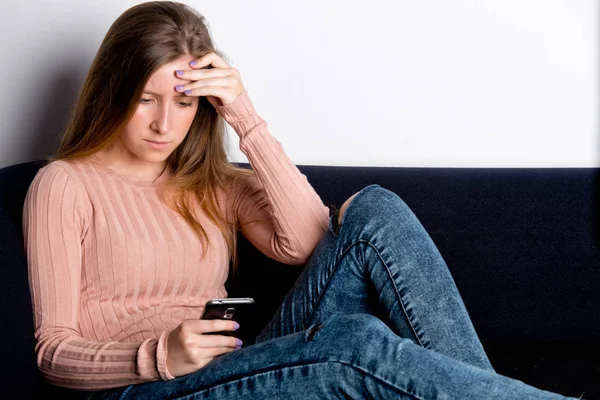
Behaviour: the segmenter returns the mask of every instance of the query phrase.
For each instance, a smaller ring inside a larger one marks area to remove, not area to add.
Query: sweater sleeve
[[[60,166],[50,164],[40,170],[30,185],[25,201],[23,213],[23,225],[25,248],[28,260],[29,281],[34,317],[37,363],[42,374],[51,384],[78,389],[101,389],[154,380],[170,378],[165,366],[166,353],[165,332],[159,339],[149,339],[141,343],[96,342],[83,338],[78,328],[82,265],[82,245],[90,222],[92,209],[81,183],[71,177],[67,171]]]
[[[329,211],[306,178],[291,161],[284,151],[281,145],[269,132],[266,122],[258,116],[251,102],[246,90],[233,103],[218,107],[218,111],[234,129],[240,138],[240,150],[246,155],[255,175],[254,179],[239,179],[232,194],[234,198],[233,210],[241,227],[243,233],[254,246],[269,257],[288,264],[301,265],[305,263],[328,227],[329,219]]]

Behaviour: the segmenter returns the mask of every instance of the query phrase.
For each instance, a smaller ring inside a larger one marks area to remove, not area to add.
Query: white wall
[[[598,138],[598,57],[599,13],[597,0],[393,0],[214,1],[186,0],[207,17],[216,42],[242,74],[242,78],[258,110],[295,163],[333,165],[543,167],[600,167],[600,144]],[[0,110],[0,167],[40,158],[51,150],[56,137],[64,126],[66,114],[108,26],[134,1],[31,0],[6,3],[0,16]],[[232,159],[245,160],[237,148],[237,139],[232,135]]]

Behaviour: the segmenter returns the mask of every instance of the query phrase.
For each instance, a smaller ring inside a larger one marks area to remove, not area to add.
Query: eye
[[[149,103],[153,100],[149,99],[146,99],[142,98],[141,100],[140,98],[140,103],[143,104],[151,104]]]
[[[179,106],[182,107],[192,107],[193,103],[191,102],[178,102]]]

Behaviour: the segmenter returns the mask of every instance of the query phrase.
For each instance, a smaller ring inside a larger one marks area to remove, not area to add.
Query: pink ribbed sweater
[[[47,380],[56,385],[82,389],[108,388],[173,377],[166,370],[166,340],[168,333],[185,320],[200,318],[204,303],[210,298],[226,296],[225,285],[230,257],[225,241],[216,228],[198,208],[197,215],[209,236],[211,244],[202,259],[200,241],[182,218],[161,201],[157,190],[169,177],[168,170],[153,185],[136,183],[115,174],[91,159],[71,162],[55,161],[41,169],[32,182],[25,201],[23,222],[35,324],[36,350],[39,368]],[[220,193],[220,206],[228,220],[243,224],[243,233],[257,248],[269,256],[289,264],[303,264],[328,226],[328,210],[304,177],[285,154],[279,142],[270,135],[266,122],[257,115],[246,91],[231,104],[217,108],[219,112],[240,136],[240,147],[256,173],[257,179],[240,180],[229,185],[225,193]]]

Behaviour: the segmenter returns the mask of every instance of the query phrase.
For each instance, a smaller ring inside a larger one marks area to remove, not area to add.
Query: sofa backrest
[[[352,194],[371,183],[376,183],[397,193],[410,206],[434,240],[452,272],[480,338],[584,338],[600,336],[600,320],[597,309],[600,303],[599,244],[600,217],[598,204],[600,195],[600,169],[486,169],[299,166],[327,206],[339,207]],[[22,244],[21,217],[23,201],[30,182],[42,163],[21,164],[0,169],[0,313],[2,350],[0,368],[0,385],[8,383],[34,383],[38,381],[35,363],[31,305],[27,280],[27,267]],[[260,306],[255,323],[256,330],[268,320],[300,271],[297,267],[286,266],[267,258],[242,239],[240,243],[240,271],[235,281],[227,283],[231,295],[254,296]],[[280,282],[274,288],[271,282]]]
[[[0,356],[5,362],[0,363],[0,385],[17,384],[30,386],[38,381],[37,369],[35,361],[31,303],[27,275],[27,264],[23,248],[21,221],[22,207],[25,195],[31,181],[41,165],[40,163],[27,163],[0,169],[0,319],[1,323],[0,334],[0,342],[2,349]]]
[[[481,339],[555,339],[564,338],[597,339],[600,335],[600,319],[597,314],[600,296],[600,168],[546,168],[532,169],[510,168],[408,168],[299,166],[327,205],[339,206],[352,194],[371,183],[376,183],[397,193],[415,213],[434,241],[448,265]],[[248,295],[264,296],[270,289],[264,283],[271,274],[292,274],[271,260],[263,260],[250,246],[244,245],[246,257],[240,274]],[[286,276],[282,281],[287,284],[294,276]]]

